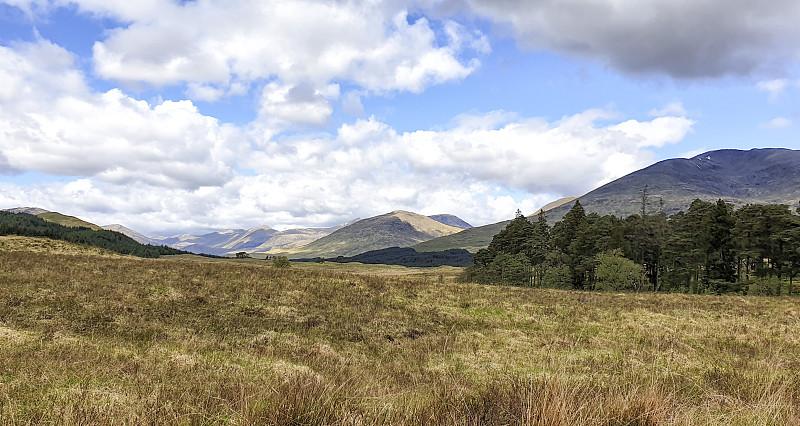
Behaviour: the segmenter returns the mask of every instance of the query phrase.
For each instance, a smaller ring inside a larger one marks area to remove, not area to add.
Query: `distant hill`
[[[430,218],[438,222],[448,225],[458,227],[464,229],[472,228],[473,226],[468,223],[460,218],[454,215],[448,214],[440,214],[436,215],[432,215],[428,216]]]
[[[319,257],[330,258],[340,256],[352,256],[369,251],[392,247],[406,247],[441,236],[453,234],[462,231],[462,228],[444,224],[425,216],[405,211],[395,211],[390,213],[358,221],[304,246],[284,251],[274,250],[268,254],[283,254],[293,258],[310,258]]]
[[[800,200],[800,151],[776,148],[765,149],[709,151],[689,159],[682,158],[665,160],[620,178],[596,189],[579,198],[587,213],[610,214],[623,218],[641,211],[642,191],[647,185],[647,214],[656,213],[662,209],[668,215],[687,209],[693,200],[715,201],[721,199],[736,206],[748,204],[785,204],[795,208]],[[549,212],[548,217],[551,223],[562,218],[571,207],[572,202]]]
[[[244,251],[250,253],[262,253],[274,250],[283,250],[290,249],[307,244],[332,233],[346,225],[339,225],[331,228],[310,228],[292,229],[284,231],[278,231],[268,226],[262,226],[246,230],[242,229],[228,229],[200,235],[183,234],[169,237],[150,237],[152,241],[190,252],[217,255],[228,255]]]
[[[120,233],[129,237],[141,244],[162,245],[162,244],[138,232],[119,224],[108,225],[102,226],[102,228],[108,230]]]
[[[96,231],[102,229],[100,226],[83,220],[73,216],[66,215],[56,212],[39,213],[36,216],[46,221],[69,227],[85,227]]]
[[[36,215],[44,213],[49,213],[49,211],[41,208],[35,207],[18,207],[16,208],[2,209],[0,211],[4,211],[14,213],[24,213],[32,215]]]
[[[474,253],[478,250],[488,246],[494,236],[507,226],[510,220],[491,224],[469,228],[455,234],[441,237],[413,245],[412,247],[419,252],[434,252],[452,249],[464,249]]]
[[[693,200],[715,201],[720,198],[736,206],[747,204],[786,204],[794,208],[800,199],[800,151],[778,148],[766,149],[709,151],[689,159],[682,158],[665,160],[620,178],[598,188],[578,198],[587,213],[609,214],[624,218],[641,211],[642,190],[647,186],[647,214],[657,213],[662,209],[668,215],[687,209]],[[502,222],[469,229],[460,233],[431,240],[412,246],[418,251],[438,251],[456,248],[462,248],[474,252],[490,243],[493,236],[504,228],[510,221]],[[562,218],[574,204],[575,198],[563,198],[544,207],[548,221],[551,225]],[[533,214],[529,219],[536,220]]]
[[[143,245],[129,237],[120,233],[103,229],[90,229],[86,227],[67,226],[45,220],[41,217],[24,213],[14,213],[6,211],[0,211],[0,235],[14,235],[24,237],[41,237],[97,247],[123,254],[128,254],[141,257],[149,257],[156,258],[162,255],[183,254],[180,250],[162,246]]]
[[[69,227],[83,227],[95,230],[103,229],[100,226],[83,220],[76,217],[62,214],[57,212],[53,212],[37,207],[16,207],[18,208],[3,209],[2,211],[13,213],[23,213],[36,216],[46,221]]]
[[[472,253],[476,252],[480,249],[488,246],[494,236],[506,227],[511,220],[470,228],[458,233],[441,237],[414,245],[413,248],[419,252],[435,252],[453,249],[465,249]],[[547,204],[538,210],[546,212],[575,200],[578,197],[565,197]]]

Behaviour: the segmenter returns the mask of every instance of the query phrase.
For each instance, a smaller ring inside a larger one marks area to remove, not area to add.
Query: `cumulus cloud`
[[[406,10],[411,6],[398,2],[333,2],[317,0],[284,0],[265,2],[238,2],[234,8],[227,2],[212,0],[178,4],[170,1],[116,2],[76,0],[82,10],[115,18],[131,24],[113,30],[106,39],[94,44],[94,60],[97,73],[106,78],[130,82],[143,82],[158,86],[188,82],[201,85],[189,90],[190,94],[208,97],[220,94],[209,90],[210,85],[224,92],[226,87],[236,82],[275,79],[286,85],[311,84],[318,88],[336,80],[345,80],[371,91],[405,90],[419,92],[429,85],[465,77],[479,65],[475,58],[463,60],[459,56],[468,50],[478,53],[487,52],[490,48],[484,35],[465,29],[454,21],[446,20],[438,31],[425,17],[410,23]],[[207,89],[198,93],[197,87]]]
[[[633,1],[595,0],[546,0],[533,2],[522,0],[462,0],[477,15],[485,17],[502,26],[510,27],[520,44],[535,49],[549,49],[571,55],[600,60],[624,72],[634,74],[662,74],[681,79],[716,77],[727,75],[747,75],[766,68],[782,67],[797,60],[800,49],[800,3],[793,0],[778,0],[767,2],[754,2],[745,0],[725,1],[674,1],[640,0]]]
[[[511,218],[517,208],[529,213],[545,203],[564,195],[579,195],[603,183],[648,164],[653,158],[648,149],[674,141],[691,129],[692,121],[679,117],[665,117],[644,121],[629,120],[599,126],[618,114],[610,111],[590,110],[552,122],[500,112],[458,117],[449,128],[436,131],[400,132],[372,117],[341,126],[337,134],[253,144],[253,151],[244,155],[240,165],[253,173],[235,175],[219,184],[195,188],[181,188],[145,180],[134,186],[100,175],[62,183],[28,186],[0,184],[0,202],[10,206],[22,205],[57,206],[66,211],[97,222],[119,222],[146,233],[267,225],[278,227],[301,226],[328,226],[359,217],[366,217],[402,208],[426,214],[453,213],[479,225]]]
[[[15,49],[0,46],[0,62],[7,64],[0,69],[0,78],[11,84],[0,90],[0,150],[10,168],[67,176],[86,176],[125,185],[140,182],[155,185],[195,188],[201,186],[218,185],[230,179],[234,162],[238,129],[218,123],[216,119],[201,115],[190,101],[165,101],[154,105],[131,98],[116,88],[104,93],[91,92],[79,71],[75,71],[72,55],[55,45],[41,40],[37,42],[18,44]]]

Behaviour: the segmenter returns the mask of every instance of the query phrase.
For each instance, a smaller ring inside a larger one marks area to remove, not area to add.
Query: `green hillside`
[[[497,223],[465,229],[460,232],[416,244],[412,248],[419,252],[431,252],[442,251],[452,249],[464,249],[474,253],[478,250],[488,246],[494,236],[503,229],[511,220]]]
[[[36,216],[46,221],[68,227],[83,227],[98,231],[102,229],[100,226],[85,221],[73,216],[66,215],[56,212],[48,212],[46,213],[37,214]]]
[[[36,216],[24,213],[12,213],[0,210],[0,236],[11,235],[33,237],[41,237],[97,247],[122,254],[128,254],[140,257],[156,258],[162,255],[186,253],[182,251],[163,246],[142,245],[131,238],[120,233],[102,229],[95,230],[84,227],[72,227],[50,222]]]

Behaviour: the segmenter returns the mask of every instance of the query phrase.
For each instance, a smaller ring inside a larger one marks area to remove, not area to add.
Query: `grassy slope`
[[[64,215],[56,212],[49,212],[36,215],[38,217],[46,221],[70,227],[85,227],[94,230],[102,230],[100,226],[90,223],[73,216]]]
[[[407,424],[647,424],[664,423],[799,424],[800,416],[800,323],[797,299],[639,294],[607,294],[453,284],[456,268],[423,270],[309,263],[281,271],[257,260],[208,260],[190,256],[150,260],[59,248],[55,254],[41,249],[42,241],[3,237],[0,248],[0,418],[3,424],[52,423],[65,424],[116,423]]]
[[[454,234],[437,238],[417,244],[412,247],[419,252],[424,252],[441,251],[456,248],[465,249],[473,253],[477,252],[480,249],[488,246],[494,236],[506,227],[510,221],[503,221],[503,222],[470,228]]]
[[[488,246],[494,236],[505,228],[511,220],[467,229],[458,233],[437,238],[414,245],[413,248],[419,252],[425,252],[442,251],[452,249],[465,249],[473,253]],[[546,212],[572,202],[578,197],[565,197],[551,202],[541,208]],[[536,220],[536,216],[532,215],[527,217],[534,222]]]

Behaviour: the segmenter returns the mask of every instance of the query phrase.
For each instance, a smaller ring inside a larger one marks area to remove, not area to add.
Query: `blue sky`
[[[544,0],[540,2],[471,0],[315,1],[197,1],[0,0],[0,208],[34,206],[73,215],[100,224],[120,223],[149,235],[269,225],[278,228],[330,226],[399,209],[425,214],[454,213],[476,226],[507,219],[518,209],[528,213],[556,198],[579,195],[656,161],[724,148],[800,147],[800,4],[794,0],[675,2],[656,0]]]

